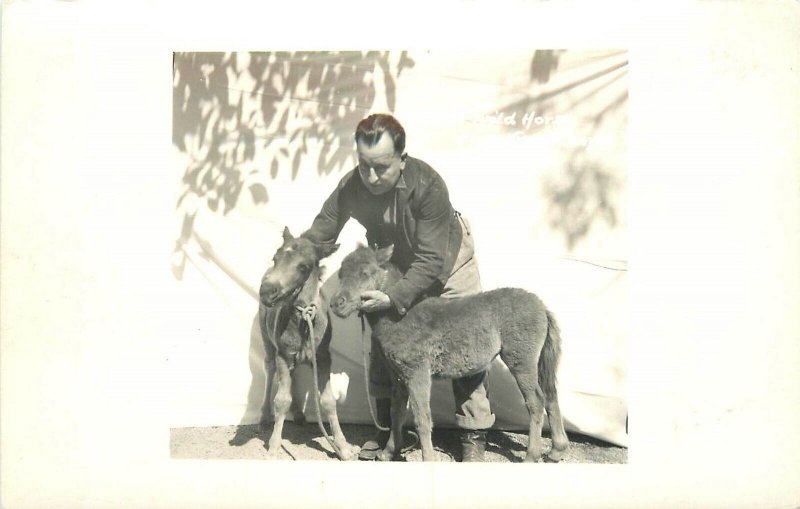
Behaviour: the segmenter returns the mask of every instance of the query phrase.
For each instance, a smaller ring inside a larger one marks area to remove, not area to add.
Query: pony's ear
[[[287,227],[285,227],[283,231],[283,237],[284,243],[288,242],[294,238]]]
[[[379,248],[375,250],[376,255],[376,259],[379,266],[383,266],[388,263],[391,258],[393,253],[394,245],[392,244],[384,248]]]
[[[330,242],[324,242],[326,243],[314,244],[318,258],[321,259],[325,258],[337,251],[341,244],[337,244]]]

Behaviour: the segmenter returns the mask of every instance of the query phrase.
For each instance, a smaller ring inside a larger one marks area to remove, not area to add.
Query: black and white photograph
[[[800,264],[800,93],[800,6],[790,0],[686,1],[669,3],[465,0],[392,4],[341,2],[126,2],[10,0],[0,10],[0,502],[2,508],[497,508],[532,507],[790,509],[800,506],[800,378]]]
[[[192,334],[176,338],[169,365],[182,373],[171,443],[172,457],[226,457],[375,459],[388,442],[394,379],[407,364],[400,386],[412,429],[420,426],[418,411],[444,441],[436,454],[424,448],[391,444],[400,459],[459,461],[539,461],[545,407],[551,460],[624,464],[626,456],[627,289],[626,162],[628,63],[626,50],[581,51],[533,49],[526,51],[409,51],[180,53],[174,56],[173,145],[184,164],[176,210],[181,225],[172,264],[177,286],[206,311],[206,325],[190,316]],[[428,297],[456,299],[452,305],[414,311]],[[379,331],[394,336],[399,350],[371,352],[382,344]],[[314,304],[314,341],[299,309]],[[373,425],[379,432],[364,438],[365,430],[348,424]],[[329,440],[316,424],[321,418],[334,434]],[[389,262],[397,273],[390,282],[384,274]],[[371,272],[364,281],[347,275]],[[574,434],[572,451],[565,430]]]

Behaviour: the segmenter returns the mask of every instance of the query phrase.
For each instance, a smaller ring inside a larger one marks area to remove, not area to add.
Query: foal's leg
[[[393,380],[391,403],[391,430],[388,440],[384,449],[378,452],[376,458],[380,461],[390,461],[398,457],[403,446],[403,426],[405,421],[408,398],[408,389],[398,380]]]
[[[277,388],[274,403],[275,420],[272,434],[269,440],[268,451],[267,455],[268,459],[276,459],[281,445],[283,424],[291,404],[291,372],[292,368],[284,358],[279,355],[276,360],[276,366],[275,381]]]
[[[524,461],[529,462],[538,462],[542,454],[542,448],[541,437],[543,425],[544,411],[544,396],[538,383],[536,372],[530,373],[518,374],[516,377],[530,415],[529,438],[526,456]]]
[[[272,406],[273,402],[271,397],[273,384],[277,382],[276,360],[277,352],[274,346],[267,342],[265,348],[266,352],[265,369],[265,385],[264,400],[261,409],[261,413],[260,424],[262,428],[268,424],[272,418]]]
[[[548,458],[554,461],[560,461],[569,445],[569,440],[565,431],[557,394],[555,387],[553,387],[551,392],[546,393],[546,401],[545,405],[550,426],[552,441],[552,448],[548,454]]]
[[[419,370],[409,382],[409,394],[412,410],[416,419],[423,459],[423,461],[436,461],[436,457],[432,444],[431,433],[432,435],[432,417],[430,408],[431,386],[431,375],[429,370]]]
[[[331,358],[329,353],[318,352],[317,351],[318,380],[319,386],[318,388],[321,393],[320,400],[320,405],[325,417],[331,425],[334,443],[337,449],[337,453],[342,460],[356,460],[360,447],[348,443],[343,433],[338,419],[337,410],[337,402],[331,386],[330,377]]]
[[[259,307],[259,326],[261,331],[263,344],[265,351],[265,387],[264,398],[261,409],[260,425],[264,426],[269,423],[272,417],[272,401],[271,397],[272,389],[272,385],[276,379],[276,358],[278,355],[277,350],[271,339],[271,333],[266,326],[267,314],[267,309],[262,303]]]
[[[529,462],[536,462],[540,460],[542,453],[541,435],[543,426],[544,410],[544,397],[538,383],[536,373],[531,373],[517,374],[516,378],[525,400],[526,406],[530,415],[529,439],[526,456],[524,461]]]
[[[538,382],[538,368],[535,359],[515,359],[508,355],[504,355],[501,351],[501,357],[515,378],[519,387],[530,415],[529,438],[525,462],[536,462],[540,460],[542,453],[541,436],[543,424],[545,398],[542,390]]]

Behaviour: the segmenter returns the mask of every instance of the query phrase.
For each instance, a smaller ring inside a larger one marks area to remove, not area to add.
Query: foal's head
[[[392,255],[393,249],[391,245],[385,248],[371,248],[362,245],[344,258],[339,273],[340,287],[331,300],[331,309],[338,317],[346,317],[358,309],[360,305],[360,297],[363,292],[371,290],[379,290],[386,277],[389,261]]]
[[[295,301],[310,277],[319,278],[319,261],[338,250],[339,244],[316,244],[304,237],[294,238],[286,227],[283,233],[283,244],[276,252],[273,259],[273,266],[268,269],[262,279],[260,289],[260,302],[269,307]]]

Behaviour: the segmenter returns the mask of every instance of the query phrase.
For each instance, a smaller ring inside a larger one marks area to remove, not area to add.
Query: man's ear
[[[293,239],[294,239],[287,226],[286,228],[285,226],[283,233],[283,237],[284,243],[285,243]]]
[[[318,258],[321,259],[325,258],[337,251],[341,244],[337,244],[330,242],[324,242],[326,243],[314,244]]]
[[[381,267],[388,263],[391,258],[393,253],[394,245],[392,244],[384,248],[379,248],[375,250],[377,263]]]

